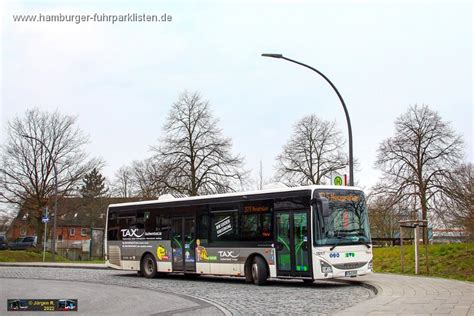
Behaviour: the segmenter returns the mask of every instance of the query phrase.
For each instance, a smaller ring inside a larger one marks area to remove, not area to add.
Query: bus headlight
[[[321,267],[321,272],[326,274],[327,273],[332,273],[333,271],[331,266],[327,263],[323,261],[320,261]]]
[[[370,260],[368,264],[368,269],[371,270],[372,270],[372,260]]]

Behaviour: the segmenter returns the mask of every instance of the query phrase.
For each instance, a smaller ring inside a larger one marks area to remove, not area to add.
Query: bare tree
[[[125,198],[134,197],[136,189],[136,184],[133,178],[133,171],[131,167],[127,166],[122,166],[114,174],[115,178],[111,185],[111,190],[113,196]]]
[[[4,209],[0,209],[0,233],[6,233],[9,228],[15,216],[14,216],[13,212]]]
[[[159,197],[159,195],[163,193],[163,186],[159,180],[159,173],[158,166],[154,163],[152,159],[144,159],[146,160],[132,162],[131,166],[122,166],[115,174],[115,178],[111,185],[112,189],[112,195],[116,197],[128,198],[155,199]]]
[[[406,197],[401,199],[383,183],[379,183],[373,188],[371,193],[367,196],[367,201],[372,237],[378,237],[393,238],[399,232],[399,221],[402,220],[413,219],[416,215],[416,211],[413,210],[412,200]]]
[[[343,170],[348,165],[348,160],[343,150],[344,142],[341,137],[341,133],[336,127],[334,122],[324,121],[314,115],[309,115],[298,121],[294,127],[293,135],[277,158],[277,163],[276,176],[277,180],[283,180],[300,184],[322,184],[325,179],[330,179],[331,173]]]
[[[232,155],[231,150],[232,143],[230,138],[224,137],[221,130],[218,126],[218,120],[213,118],[209,109],[209,102],[202,99],[199,93],[184,92],[179,97],[178,101],[173,105],[164,127],[165,135],[159,147],[154,148],[155,153],[154,160],[159,169],[159,180],[167,190],[181,193],[193,196],[202,194],[221,193],[234,190],[247,175],[243,168],[243,158],[237,155]]]
[[[131,168],[132,173],[132,177],[135,189],[134,195],[139,198],[148,199],[155,199],[159,197],[166,189],[160,180],[159,167],[154,163],[152,159],[146,159],[142,161],[134,161]]]
[[[436,195],[442,193],[445,188],[443,184],[453,168],[458,164],[462,157],[462,138],[455,133],[448,123],[442,121],[438,113],[429,109],[427,105],[419,106],[410,106],[407,112],[399,117],[395,123],[396,131],[394,136],[383,141],[378,148],[376,166],[384,173],[384,182],[387,183],[387,187],[391,187],[398,200],[411,198],[421,211],[422,219],[426,220],[430,209],[434,209],[434,205],[429,205]],[[427,230],[425,230],[424,239],[427,243]]]
[[[1,148],[0,183],[0,201],[17,205],[20,211],[19,216],[27,213],[31,223],[37,226],[36,230],[41,237],[42,227],[40,219],[42,211],[54,194],[55,187],[53,169],[55,164],[58,172],[58,191],[61,196],[71,194],[81,181],[85,174],[94,168],[100,168],[102,161],[95,159],[89,160],[87,155],[83,148],[88,142],[88,138],[76,126],[76,117],[63,115],[58,112],[51,113],[35,109],[27,110],[24,117],[17,117],[8,123],[6,143]]]
[[[474,197],[473,193],[474,183],[474,166],[471,162],[457,166],[446,179],[444,186],[444,194],[436,197],[437,205],[441,205],[436,215],[441,218],[445,224],[455,228],[465,228],[466,236],[469,240],[474,240]]]

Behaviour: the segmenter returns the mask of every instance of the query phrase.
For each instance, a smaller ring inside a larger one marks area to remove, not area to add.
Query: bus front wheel
[[[258,285],[262,285],[266,284],[269,274],[267,265],[264,259],[259,256],[256,256],[253,261],[251,268],[251,272],[254,284]]]
[[[141,263],[141,272],[145,278],[153,278],[157,276],[157,265],[156,261],[153,256],[154,255],[148,254],[146,254]]]

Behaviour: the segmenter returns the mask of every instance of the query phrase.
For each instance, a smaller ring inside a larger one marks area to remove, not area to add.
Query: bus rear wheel
[[[153,278],[157,276],[157,265],[156,261],[153,256],[154,255],[148,254],[147,253],[141,262],[141,272],[145,278]]]
[[[263,258],[259,257],[261,256],[256,256],[253,261],[251,268],[251,273],[253,280],[254,284],[258,285],[262,285],[266,284],[269,274],[267,265]]]

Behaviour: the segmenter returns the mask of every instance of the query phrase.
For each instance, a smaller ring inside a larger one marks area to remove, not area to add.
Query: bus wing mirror
[[[327,198],[323,197],[321,197],[321,203],[322,213],[323,217],[328,217],[330,215],[329,204],[329,200]]]

